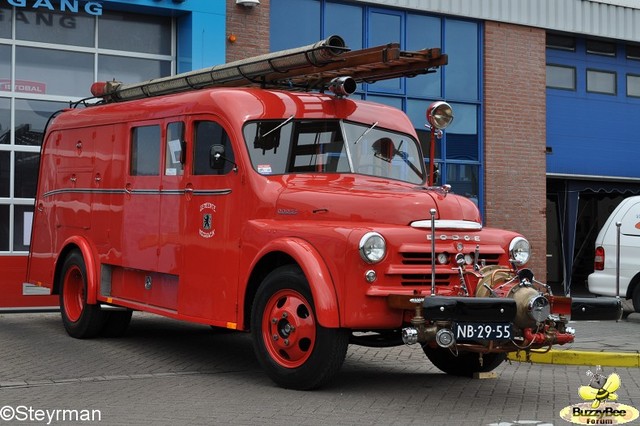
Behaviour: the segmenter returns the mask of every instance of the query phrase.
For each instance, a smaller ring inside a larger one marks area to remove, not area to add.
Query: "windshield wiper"
[[[355,146],[367,133],[368,133],[375,128],[378,124],[378,122],[375,122],[358,137],[354,143]]]
[[[267,136],[273,132],[279,129],[287,124],[294,119],[294,115],[291,115],[291,116],[275,127],[264,134],[260,135],[260,138],[258,139],[261,139]]]

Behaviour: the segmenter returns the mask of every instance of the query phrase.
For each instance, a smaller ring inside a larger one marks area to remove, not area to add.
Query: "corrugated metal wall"
[[[610,0],[609,5],[597,0],[403,0],[354,0],[365,3],[376,3],[382,6],[405,8],[472,18],[510,23],[600,37],[640,42],[640,0]],[[636,7],[624,7],[619,5],[627,5]]]

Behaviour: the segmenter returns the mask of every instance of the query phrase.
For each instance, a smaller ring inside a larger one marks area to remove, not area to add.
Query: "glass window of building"
[[[445,19],[445,26],[444,49],[448,56],[449,61],[444,69],[445,79],[445,94],[446,99],[474,100],[479,98],[479,70],[478,25],[473,22],[450,19]]]
[[[10,183],[11,179],[10,172],[11,152],[7,151],[0,151],[0,198],[6,198],[10,197]]]
[[[15,124],[14,129],[15,145],[40,146],[44,135],[44,129],[49,118],[54,112],[68,107],[68,103],[47,101],[20,99],[15,100]]]
[[[479,161],[478,132],[478,109],[476,105],[450,103],[455,113],[455,118],[451,124],[446,130],[446,158],[450,160],[471,161]]]
[[[615,95],[616,93],[616,73],[614,72],[594,70],[587,70],[587,92]]]
[[[326,18],[324,23],[326,35],[339,35],[345,40],[346,46],[353,50],[363,49],[363,12],[362,7],[337,3],[326,3]]]
[[[147,80],[161,76],[170,75],[171,69],[171,60],[166,60],[148,59],[127,57],[110,55],[98,55],[98,74],[97,81],[110,81],[114,79],[124,83],[133,83]],[[84,96],[89,95],[90,85],[85,88]]]
[[[34,198],[36,194],[36,189],[38,173],[39,159],[39,152],[15,152],[14,195],[15,198]]]
[[[384,45],[390,43],[400,43],[403,38],[403,17],[399,12],[375,9],[370,11],[369,16],[368,47]],[[403,79],[397,78],[377,82],[373,84],[369,84],[368,90],[382,92],[403,93]]]
[[[0,145],[5,144],[11,144],[11,122],[10,99],[0,97]]]
[[[167,17],[148,16],[129,12],[121,13],[105,11],[99,20],[99,37],[98,48],[121,50],[125,47],[129,51],[144,53],[166,55],[171,54],[172,36],[172,23],[171,18]]]
[[[8,251],[10,247],[9,240],[10,218],[10,206],[0,204],[0,251]]]
[[[638,60],[640,60],[640,45],[630,44],[629,44],[625,46],[626,56],[627,59]]]
[[[36,9],[21,9],[16,11],[16,38],[20,40],[88,47],[94,45],[94,34],[95,18],[90,15],[85,15],[77,13],[71,14],[50,10],[43,7]]]
[[[640,75],[627,74],[626,79],[626,85],[627,89],[626,92],[627,96],[634,97],[640,97]]]
[[[612,57],[616,55],[616,45],[615,43],[598,40],[590,39],[586,39],[586,49],[587,53],[608,56],[612,56]]]
[[[24,93],[35,94],[65,95],[79,97],[87,97],[94,77],[94,59],[93,54],[40,48],[26,47],[16,47],[16,90]],[[44,68],[48,71],[43,72]]]
[[[11,45],[4,45],[0,44],[0,92],[7,92],[11,91],[11,79],[12,75],[11,68]],[[0,23],[1,26],[1,20]]]
[[[13,246],[13,251],[28,251],[30,242],[32,220],[33,216],[33,207],[30,205],[14,205]]]
[[[12,35],[13,17],[13,10],[9,5],[2,4],[0,7],[0,38],[5,38],[10,39]]]
[[[276,51],[298,47],[314,43],[322,38],[321,29],[321,20],[316,18],[320,17],[321,5],[319,1],[315,0],[297,0],[293,1],[289,0],[277,0],[270,3],[271,30],[270,35],[270,51]],[[328,37],[330,34],[324,36]]]
[[[442,43],[441,31],[442,31],[441,19],[436,17],[422,15],[410,14],[407,17],[406,30],[406,50],[419,50],[427,48],[442,48]],[[421,96],[428,97],[432,99],[438,99],[442,97],[441,82],[441,72],[443,71],[439,68],[433,73],[424,75],[420,75],[406,80],[407,93],[416,96]]]
[[[576,90],[576,72],[575,67],[555,65],[546,65],[546,87],[569,90]]]
[[[576,38],[569,36],[550,33],[546,33],[546,47],[548,48],[561,50],[574,51],[576,50]]]
[[[454,188],[456,193],[471,199],[477,206],[479,202],[479,166],[471,164],[448,164],[446,170],[447,178],[447,182]]]

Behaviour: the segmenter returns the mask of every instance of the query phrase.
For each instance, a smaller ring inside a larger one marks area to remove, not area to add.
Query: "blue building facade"
[[[594,242],[598,232],[611,211],[624,197],[640,193],[640,170],[637,165],[640,154],[640,49],[637,44],[613,40],[555,33],[548,33],[547,38],[547,152],[549,249],[561,262],[550,261],[550,276],[559,278],[565,274],[567,278],[566,286],[576,289],[584,288],[586,277],[593,269]]]

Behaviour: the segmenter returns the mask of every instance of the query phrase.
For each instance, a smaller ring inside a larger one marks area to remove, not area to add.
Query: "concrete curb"
[[[522,362],[528,362],[546,364],[577,365],[594,366],[596,365],[614,367],[623,367],[640,368],[640,352],[634,352],[636,353],[579,351],[571,350],[552,350],[545,352],[531,352],[529,355],[523,351],[508,354],[508,359],[513,361]]]

